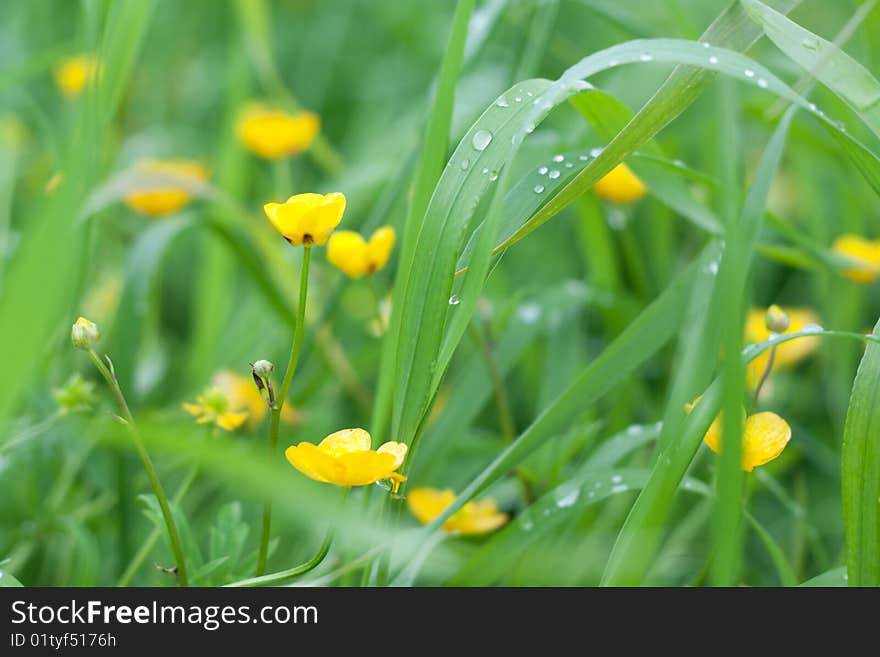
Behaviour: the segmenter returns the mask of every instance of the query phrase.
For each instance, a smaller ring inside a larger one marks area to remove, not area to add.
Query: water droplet
[[[623,479],[621,475],[616,475],[612,476],[611,481],[612,483],[617,484],[622,483]]]
[[[746,69],[743,74],[748,78],[752,78],[756,75],[754,71],[750,69]]]
[[[488,174],[489,173],[489,169],[486,167],[485,166],[482,170],[483,175],[484,174]]]
[[[449,299],[449,305],[459,305],[461,302],[461,300],[457,295],[453,294]]]
[[[818,50],[820,44],[817,38],[804,38],[802,42],[802,46],[807,49],[813,51]]]
[[[514,100],[517,104],[518,103],[522,102],[522,97],[520,97],[518,96],[514,98]]]
[[[705,48],[709,48],[710,47],[710,43],[708,42],[702,42],[702,46]]]
[[[524,520],[522,521],[521,522],[521,526],[523,530],[527,532],[532,530],[534,526],[533,522],[529,520]]]
[[[653,56],[651,54],[647,53],[643,53],[640,57],[640,61],[645,62],[649,62],[653,60]]]
[[[560,175],[560,171],[559,171],[555,169],[549,172],[548,177],[548,178],[553,179],[558,179]]]
[[[595,492],[593,491],[589,491],[588,493],[588,497],[590,498],[594,498],[595,496]]]
[[[463,159],[459,167],[463,170],[467,170],[470,164],[470,163],[469,159]]]
[[[587,161],[590,159],[589,156],[585,155],[581,154],[583,155],[579,155],[578,159],[581,161]]]
[[[811,111],[816,112],[817,108],[816,104],[814,103],[810,103],[809,102],[808,107],[810,110]]]
[[[527,91],[526,95],[528,96],[526,97],[533,97],[534,94],[532,92],[528,91]]]
[[[535,129],[536,128],[535,124],[528,124],[525,129],[525,130],[527,134],[531,134]]]
[[[768,88],[769,84],[767,80],[763,78],[759,78],[757,81],[757,85],[761,88],[765,88],[764,89]]]
[[[498,178],[498,174],[494,172],[492,172],[489,177],[489,180],[492,181],[496,181]]]
[[[558,508],[567,508],[572,506],[578,501],[580,490],[576,488],[571,491],[558,498],[556,503]]]
[[[545,175],[547,174],[549,170],[547,166],[542,166],[538,169],[538,173],[541,175]]]
[[[818,324],[812,323],[806,325],[801,328],[801,332],[809,334],[812,333],[818,333],[824,331],[824,328]]]
[[[621,484],[615,486],[611,489],[611,493],[615,494],[618,493],[628,490],[628,486],[626,485]]]
[[[546,188],[542,185],[536,185],[533,189],[534,192],[538,194],[542,193],[545,189]]]
[[[713,55],[714,56],[710,56],[708,61],[709,61],[710,64],[714,65],[718,64],[719,61],[717,57]]]
[[[508,102],[504,97],[499,97],[496,102],[497,107],[505,108],[509,107],[509,103]]]
[[[552,158],[554,162],[563,162],[565,158],[564,159],[564,155],[560,154],[557,154]]]
[[[566,162],[565,165],[566,168],[573,168],[574,164],[570,162]]]
[[[679,168],[685,168],[686,164],[681,160],[677,159],[673,161],[673,165]]]
[[[472,141],[472,145],[475,150],[482,151],[491,143],[493,137],[490,131],[480,129],[473,134]]]
[[[602,152],[604,148],[597,147],[592,149],[591,148],[590,155],[591,157],[595,158],[599,156]]]
[[[712,261],[705,266],[703,270],[706,273],[713,275],[717,275],[719,269],[719,265],[717,261]]]
[[[531,324],[537,321],[541,315],[541,309],[539,305],[534,303],[529,303],[521,306],[517,312],[517,318],[524,323]]]

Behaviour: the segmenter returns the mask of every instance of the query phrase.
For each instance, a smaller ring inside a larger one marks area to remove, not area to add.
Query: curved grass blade
[[[848,408],[843,439],[841,464],[843,517],[846,541],[846,562],[849,585],[854,586],[880,586],[880,345],[871,342],[867,348],[857,371]],[[880,337],[880,321],[873,330],[874,337]]]

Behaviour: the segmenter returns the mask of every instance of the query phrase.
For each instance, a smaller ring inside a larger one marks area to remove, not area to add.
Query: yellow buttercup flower
[[[810,355],[818,346],[820,340],[816,337],[801,337],[776,346],[773,364],[774,369],[787,368],[792,367]],[[771,332],[767,325],[767,308],[751,308],[747,315],[744,332],[745,343],[758,343],[771,338]],[[819,320],[816,314],[808,308],[780,308],[789,319],[788,329],[782,334],[800,332],[805,326],[817,324]],[[747,379],[752,388],[756,386],[766,368],[770,355],[769,350],[763,352],[750,363],[747,370]]]
[[[384,268],[388,260],[396,239],[394,228],[390,226],[383,226],[376,230],[368,242],[359,234],[353,231],[337,231],[330,237],[327,254],[328,261],[350,277],[357,278],[367,274],[372,274]]]
[[[880,241],[867,240],[857,235],[846,234],[839,237],[833,244],[832,249],[836,254],[844,257],[852,263],[851,267],[844,269],[843,274],[852,281],[861,284],[868,284],[874,282],[880,275]]]
[[[261,105],[255,104],[250,106],[242,113],[237,126],[237,134],[244,144],[255,154],[266,159],[276,159],[298,154],[308,149],[316,138],[320,128],[320,119],[316,114],[309,112],[300,112],[296,114],[290,114]]]
[[[331,233],[341,221],[346,205],[345,196],[341,193],[331,193],[324,195],[312,193],[305,193],[292,196],[284,203],[268,203],[263,207],[266,215],[275,228],[292,246],[322,246],[326,243]]]
[[[772,412],[761,412],[747,417],[745,409],[742,409],[743,423],[742,470],[752,471],[755,467],[766,464],[780,455],[791,438],[791,428],[784,419]],[[702,439],[713,452],[720,453],[722,437],[722,415],[718,415],[712,423]],[[694,402],[684,407],[689,414],[701,398],[697,397]]]
[[[131,209],[148,216],[163,216],[177,211],[188,203],[195,189],[208,178],[207,170],[198,162],[187,160],[145,160],[135,165],[135,173],[143,179],[134,190],[126,195],[125,202]]]
[[[99,62],[95,56],[90,54],[81,54],[63,59],[54,70],[54,79],[57,87],[63,94],[69,97],[75,97],[81,94],[85,87],[93,81],[100,72]]]
[[[375,450],[371,450],[371,436],[367,431],[358,428],[341,430],[327,436],[317,445],[305,442],[289,446],[285,452],[285,456],[292,465],[301,472],[314,480],[346,487],[368,485],[386,479],[392,480],[395,489],[405,478],[395,471],[402,465],[408,447],[403,443],[388,441]]]
[[[647,193],[647,188],[641,179],[625,164],[621,163],[593,185],[593,189],[600,198],[617,203],[626,204],[634,202],[642,198]]]
[[[443,529],[448,532],[470,535],[492,532],[508,522],[508,515],[499,511],[495,501],[489,498],[479,501],[472,501],[467,503],[443,524]],[[407,496],[408,506],[415,517],[423,524],[428,524],[443,512],[455,499],[455,493],[449,489],[441,490],[429,488],[415,488]]]
[[[763,465],[776,458],[781,454],[791,437],[791,429],[787,422],[777,414],[770,412],[761,412],[748,417],[744,423],[742,465],[742,469],[750,472],[756,467]],[[704,441],[715,453],[720,453],[721,445],[721,431],[707,432]],[[718,422],[717,418],[713,424]]]
[[[182,408],[195,417],[198,424],[212,424],[227,431],[233,431],[238,428],[248,419],[249,411],[240,406],[232,406],[231,401],[220,387],[211,387],[201,395],[197,396],[195,404],[189,403],[182,403]]]
[[[222,370],[216,373],[212,381],[213,387],[221,390],[228,401],[230,408],[246,410],[248,415],[246,424],[248,429],[253,429],[260,424],[268,411],[268,407],[266,401],[257,388],[251,376],[243,376],[227,370]],[[302,420],[302,414],[292,407],[289,403],[285,403],[281,412],[281,420],[289,424],[295,424]]]

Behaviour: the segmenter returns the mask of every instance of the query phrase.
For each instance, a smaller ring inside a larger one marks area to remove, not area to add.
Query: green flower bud
[[[72,327],[71,332],[71,340],[75,348],[86,350],[90,349],[97,343],[100,338],[100,333],[97,325],[85,318],[79,317]]]

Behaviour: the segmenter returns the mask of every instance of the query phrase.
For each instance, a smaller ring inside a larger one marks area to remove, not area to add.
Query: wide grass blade
[[[843,440],[841,465],[843,514],[846,542],[846,563],[849,586],[880,586],[880,344],[869,343],[859,366],[853,386],[847,414]],[[873,335],[880,337],[880,321],[873,330]]]

